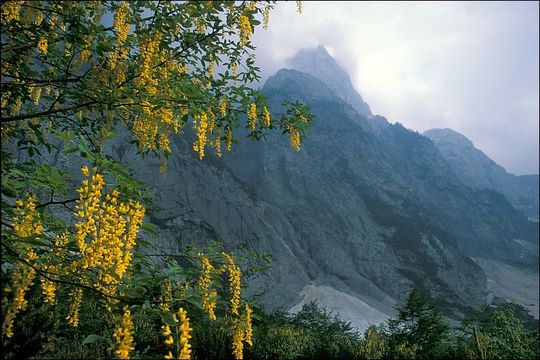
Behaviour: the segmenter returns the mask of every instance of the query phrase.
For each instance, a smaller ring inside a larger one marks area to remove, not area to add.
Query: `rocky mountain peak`
[[[300,49],[297,54],[287,60],[287,64],[289,68],[309,74],[325,83],[337,96],[350,105],[360,114],[369,117],[372,115],[369,105],[363,100],[359,93],[355,90],[347,73],[328,52],[324,46],[320,45],[318,47],[309,49]]]

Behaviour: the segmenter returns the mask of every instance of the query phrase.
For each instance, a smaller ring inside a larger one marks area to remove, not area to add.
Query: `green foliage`
[[[526,330],[523,324],[515,314],[515,306],[511,304],[495,309],[486,306],[481,310],[477,310],[463,320],[460,329],[453,329],[448,325],[434,305],[433,301],[425,291],[416,289],[411,292],[404,305],[398,308],[398,318],[389,320],[387,326],[368,329],[365,334],[362,350],[366,358],[398,358],[443,359],[461,358],[476,359],[527,359],[538,358],[538,330],[531,332]]]
[[[260,79],[251,37],[261,17],[266,27],[274,2],[85,1],[9,1],[2,2],[1,22],[2,50],[1,102],[2,248],[2,323],[4,348],[10,357],[27,356],[62,358],[122,356],[132,350],[132,355],[162,358],[170,349],[164,345],[161,325],[180,326],[173,314],[181,308],[193,313],[191,324],[198,336],[211,341],[213,332],[205,332],[202,299],[206,297],[206,307],[213,306],[223,319],[212,324],[221,331],[216,338],[227,340],[226,352],[217,353],[219,358],[231,353],[231,323],[240,321],[240,315],[231,316],[226,298],[232,291],[226,288],[226,270],[220,249],[209,249],[208,257],[215,267],[207,276],[212,292],[209,296],[200,285],[201,270],[197,255],[202,249],[188,248],[183,254],[159,254],[158,261],[143,254],[144,241],[137,236],[140,229],[159,237],[158,229],[150,223],[138,223],[143,213],[150,214],[160,205],[153,203],[153,191],[134,176],[128,164],[121,162],[123,156],[106,152],[108,142],[120,134],[128,134],[139,155],[158,157],[163,171],[172,152],[170,144],[173,136],[181,136],[183,128],[194,129],[196,139],[192,147],[201,160],[210,147],[221,157],[223,145],[229,151],[241,131],[258,141],[275,128],[285,130],[296,150],[313,121],[307,107],[298,102],[285,103],[284,114],[271,114],[264,97],[248,84]],[[71,164],[82,169],[85,183],[67,166],[70,173],[50,164]],[[49,334],[31,326],[40,319],[47,323]],[[121,340],[115,330],[120,326],[130,335]],[[205,347],[202,342],[195,342],[197,349]],[[126,330],[133,321],[134,332]]]
[[[360,358],[360,338],[358,333],[354,331],[350,324],[341,320],[325,309],[312,302],[304,305],[297,314],[289,314],[281,310],[268,315],[261,314],[261,319],[255,323],[254,338],[254,345],[249,354],[249,359],[349,359]]]
[[[436,358],[440,358],[446,354],[448,350],[447,347],[450,328],[444,321],[442,315],[436,308],[432,300],[426,292],[418,289],[413,290],[402,307],[398,309],[398,315],[397,319],[391,319],[388,323],[389,332],[392,334],[389,345],[393,350],[398,358],[402,356],[406,358],[413,357],[423,359]]]
[[[275,116],[269,124],[262,121],[266,100],[247,84],[260,79],[260,70],[255,64],[255,49],[250,40],[254,30],[261,22],[256,19],[268,13],[275,3],[216,1],[209,2],[99,1],[35,1],[28,3],[9,1],[2,7],[2,138],[13,143],[19,151],[25,151],[30,158],[55,149],[91,160],[100,154],[106,141],[113,137],[120,124],[130,130],[134,142],[141,153],[151,152],[165,158],[170,154],[169,138],[190,123],[197,127],[198,139],[193,148],[203,157],[205,146],[213,147],[221,154],[220,144],[223,139],[229,148],[238,129],[245,126],[241,116],[251,104],[256,104],[258,120],[253,126],[245,124],[251,138],[262,139],[270,129],[281,128],[298,131],[301,138],[313,120],[304,105],[297,103],[286,104],[286,114]],[[202,113],[207,126],[202,127]],[[112,20],[112,26],[104,25]]]
[[[385,331],[384,327],[371,325],[365,330],[361,347],[361,354],[363,358],[370,359],[380,359],[384,358],[386,353],[388,350],[388,336]]]
[[[538,330],[530,332],[526,330],[523,324],[516,315],[514,304],[506,304],[494,310],[488,307],[478,310],[462,321],[462,330],[463,334],[460,338],[460,347],[464,349],[469,358],[502,359],[527,359],[538,358],[539,351],[538,348]]]

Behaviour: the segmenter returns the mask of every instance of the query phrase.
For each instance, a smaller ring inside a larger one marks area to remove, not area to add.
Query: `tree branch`
[[[40,79],[25,77],[18,76],[7,74],[2,75],[7,78],[11,78],[14,79],[27,81],[32,83],[41,84],[65,83],[68,82],[77,82],[82,80],[78,77],[74,78],[51,79]]]
[[[73,198],[75,199],[70,199],[62,201],[54,201],[52,200],[46,203],[40,204],[35,207],[36,209],[42,207],[50,205],[54,205],[58,204],[60,205],[64,205],[68,203],[74,202],[80,199],[78,198]]]
[[[43,271],[24,259],[20,258],[19,254],[8,246],[2,241],[1,245],[21,262],[25,264],[35,270],[39,275],[48,280],[57,283],[74,286],[81,288],[90,290],[105,297],[117,300],[124,303],[128,304],[139,305],[145,303],[140,300],[131,300],[124,298],[112,295],[107,294],[91,286],[75,282],[60,279],[49,276],[50,272]]]
[[[93,105],[99,103],[95,100],[90,101],[70,107],[58,109],[52,109],[45,111],[31,114],[27,114],[8,117],[2,117],[1,122],[10,122],[23,120],[36,118],[40,117],[69,111],[88,106]]]

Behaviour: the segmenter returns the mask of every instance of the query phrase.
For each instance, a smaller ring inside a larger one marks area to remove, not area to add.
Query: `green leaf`
[[[91,344],[99,340],[103,339],[103,337],[95,334],[90,334],[92,335],[89,335],[84,339],[82,343],[83,345],[90,344]]]
[[[151,309],[151,305],[148,299],[142,304],[142,308],[143,312],[145,310]]]
[[[140,227],[141,229],[146,231],[152,234],[152,235],[159,236],[159,234],[157,230],[157,226],[154,224],[146,222],[144,222]]]
[[[168,325],[171,326],[176,326],[176,324],[174,321],[172,313],[168,312],[166,312],[162,314],[163,321]]]
[[[38,238],[24,238],[22,241],[27,244],[37,246],[48,246],[48,243]]]
[[[76,152],[76,151],[80,149],[79,148],[78,146],[74,145],[75,146],[71,146],[65,149],[64,152],[66,154],[68,154]]]

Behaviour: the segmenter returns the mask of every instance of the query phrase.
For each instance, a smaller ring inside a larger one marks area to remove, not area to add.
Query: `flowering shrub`
[[[312,119],[305,106],[299,103],[284,103],[284,114],[271,114],[263,96],[245,84],[259,79],[251,38],[257,26],[267,27],[274,2],[77,1],[7,1],[1,4],[2,64],[1,68],[2,204],[2,342],[15,358],[27,351],[71,357],[76,353],[49,349],[47,344],[59,341],[58,334],[70,333],[71,339],[97,351],[89,357],[129,358],[144,351],[139,344],[150,342],[154,356],[185,359],[191,357],[194,323],[200,307],[210,321],[226,324],[230,338],[229,355],[241,360],[245,344],[252,346],[252,310],[241,298],[241,271],[231,254],[188,253],[189,268],[170,263],[165,268],[154,266],[141,251],[141,230],[154,231],[150,224],[144,223],[145,215],[153,210],[151,195],[122,165],[104,151],[106,142],[124,127],[141,156],[159,157],[162,171],[174,150],[171,139],[188,127],[196,133],[192,148],[201,161],[211,148],[220,157],[238,141],[239,128],[245,127],[249,137],[258,140],[277,127],[296,139],[292,147],[297,148]],[[49,166],[43,155],[46,150],[81,164],[82,177]],[[32,317],[43,319],[52,329],[45,342],[37,335],[41,329],[27,329]],[[34,346],[21,346],[31,341]]]

